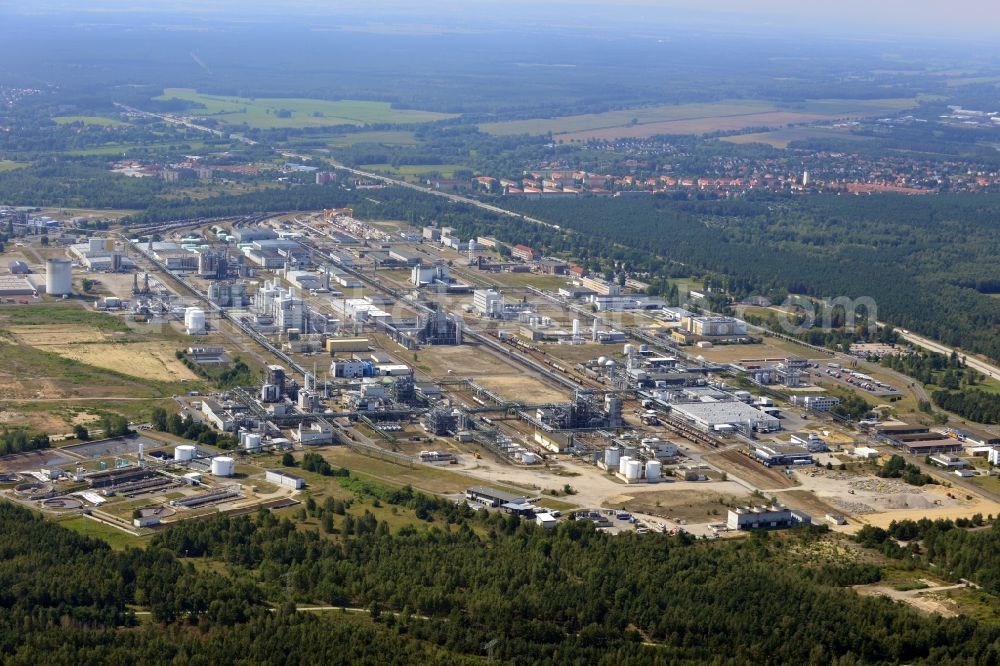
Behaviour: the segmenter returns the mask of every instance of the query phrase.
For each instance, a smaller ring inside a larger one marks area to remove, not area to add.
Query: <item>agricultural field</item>
[[[167,88],[157,100],[181,99],[205,106],[191,111],[191,115],[208,117],[232,125],[247,125],[256,129],[317,127],[338,125],[399,124],[429,122],[456,117],[452,114],[392,108],[390,103],[353,100],[334,101],[298,98],[247,98],[206,94],[192,89],[178,88]]]
[[[870,141],[870,137],[854,135],[845,129],[839,129],[828,127],[797,127],[781,129],[769,132],[761,132],[746,134],[741,134],[725,137],[721,140],[736,144],[746,144],[757,143],[766,144],[781,149],[787,148],[790,143],[797,141],[804,141],[812,139],[833,139],[862,142]]]
[[[793,124],[845,118],[857,118],[895,112],[917,105],[916,99],[889,99],[885,100],[812,100],[789,107],[782,107],[769,102],[750,100],[736,100],[710,103],[667,105],[554,118],[481,124],[482,131],[500,135],[533,134],[551,134],[556,141],[584,141],[592,139],[609,140],[624,137],[648,137],[664,134],[701,134],[716,131],[729,131],[753,127],[782,127]]]
[[[105,127],[117,127],[126,126],[128,123],[115,119],[99,116],[93,116],[74,115],[70,116],[58,116],[51,118],[55,123],[60,124],[82,123],[84,124]]]
[[[414,146],[420,144],[412,131],[404,131],[386,130],[382,131],[367,131],[332,135],[324,139],[327,145],[332,148],[341,148],[363,143],[371,143],[389,146]]]
[[[28,166],[27,163],[8,160],[4,160],[0,159],[0,173],[10,171]]]

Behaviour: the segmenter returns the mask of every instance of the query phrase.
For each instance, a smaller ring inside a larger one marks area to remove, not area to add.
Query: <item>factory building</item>
[[[475,290],[473,294],[473,307],[477,314],[484,317],[491,318],[502,318],[504,306],[504,297],[498,292],[491,289],[485,290]]]
[[[840,399],[836,397],[824,395],[797,395],[792,397],[792,404],[803,407],[811,411],[822,412],[827,412],[840,403]]]
[[[465,495],[467,500],[472,502],[476,502],[492,508],[496,508],[506,504],[524,504],[528,502],[530,498],[523,496],[514,494],[502,490],[477,486],[467,488]]]
[[[760,432],[772,432],[780,429],[780,423],[778,419],[742,402],[736,401],[716,401],[712,402],[681,403],[671,405],[671,413],[684,419],[695,426],[707,432],[742,432],[748,435],[753,431]]]
[[[212,303],[221,307],[227,307],[242,308],[248,306],[250,301],[246,288],[246,284],[243,282],[214,281],[209,284],[208,291],[208,298]]]
[[[804,447],[793,445],[785,445],[774,442],[755,442],[749,445],[749,453],[753,458],[767,467],[798,465],[811,465],[814,461],[812,454]]]
[[[447,283],[451,281],[449,269],[447,265],[443,264],[435,264],[431,265],[416,265],[411,269],[410,283],[416,286],[421,287],[437,283]]]
[[[778,529],[811,524],[811,518],[806,514],[799,511],[794,511],[783,506],[778,505],[770,507],[743,507],[728,510],[726,527],[731,530]]]
[[[702,337],[723,337],[742,336],[747,334],[747,325],[744,321],[730,317],[718,316],[689,316],[681,319],[681,326],[695,335]]]
[[[537,261],[540,257],[540,253],[536,250],[530,247],[519,244],[513,247],[511,251],[512,256],[525,262]]]
[[[579,279],[580,286],[587,290],[594,292],[598,296],[621,296],[621,289],[620,285],[595,277],[584,277]]]

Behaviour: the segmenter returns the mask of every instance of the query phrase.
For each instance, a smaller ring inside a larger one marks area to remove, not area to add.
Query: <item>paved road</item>
[[[1000,379],[1000,367],[967,355],[959,349],[947,346],[911,332],[899,329],[895,329],[902,338],[913,344],[929,350],[944,354],[949,355],[953,352],[965,357],[966,364],[970,367],[993,379]],[[879,326],[887,325],[878,321]]]

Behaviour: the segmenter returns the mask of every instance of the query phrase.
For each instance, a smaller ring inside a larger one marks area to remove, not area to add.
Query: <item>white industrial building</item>
[[[420,287],[438,283],[448,283],[451,281],[449,268],[444,264],[433,264],[431,265],[414,265],[411,271],[410,282],[414,285]]]
[[[278,469],[266,469],[265,480],[276,485],[297,490],[303,488],[305,484],[305,480],[301,477]]]
[[[765,432],[772,432],[780,429],[780,423],[778,419],[742,402],[736,401],[708,401],[710,402],[680,403],[671,405],[671,413],[686,420],[699,428],[708,432],[739,431],[749,434],[748,431]]]
[[[727,521],[727,527],[731,530],[748,530],[766,528],[774,529],[791,527],[800,524],[811,525],[811,518],[800,511],[791,510],[783,506],[762,507],[744,507],[728,510]]]
[[[491,289],[484,290],[475,290],[473,294],[473,307],[477,314],[484,317],[493,318],[502,318],[504,307],[504,300],[503,295],[496,291]]]
[[[824,395],[797,395],[792,397],[792,402],[797,406],[801,406],[812,411],[822,412],[826,412],[840,403],[840,399],[836,397]]]

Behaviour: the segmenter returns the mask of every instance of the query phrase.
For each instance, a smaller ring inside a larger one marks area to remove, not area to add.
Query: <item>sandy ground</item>
[[[175,357],[175,346],[168,343],[151,342],[122,345],[112,344],[99,344],[81,345],[63,348],[53,346],[46,349],[65,357],[91,365],[147,379],[162,381],[194,380],[198,377]]]
[[[476,345],[428,347],[420,351],[415,365],[420,369],[429,368],[428,374],[438,377],[446,376],[451,369],[454,378],[469,378],[508,399],[530,402],[565,402],[569,400],[569,395],[555,389],[495,354]]]
[[[955,604],[940,594],[950,590],[965,588],[965,584],[951,585],[939,585],[927,580],[921,580],[929,586],[922,589],[901,591],[882,584],[854,586],[855,591],[864,596],[884,596],[907,604],[920,611],[945,617],[955,617],[959,614],[955,609]]]

